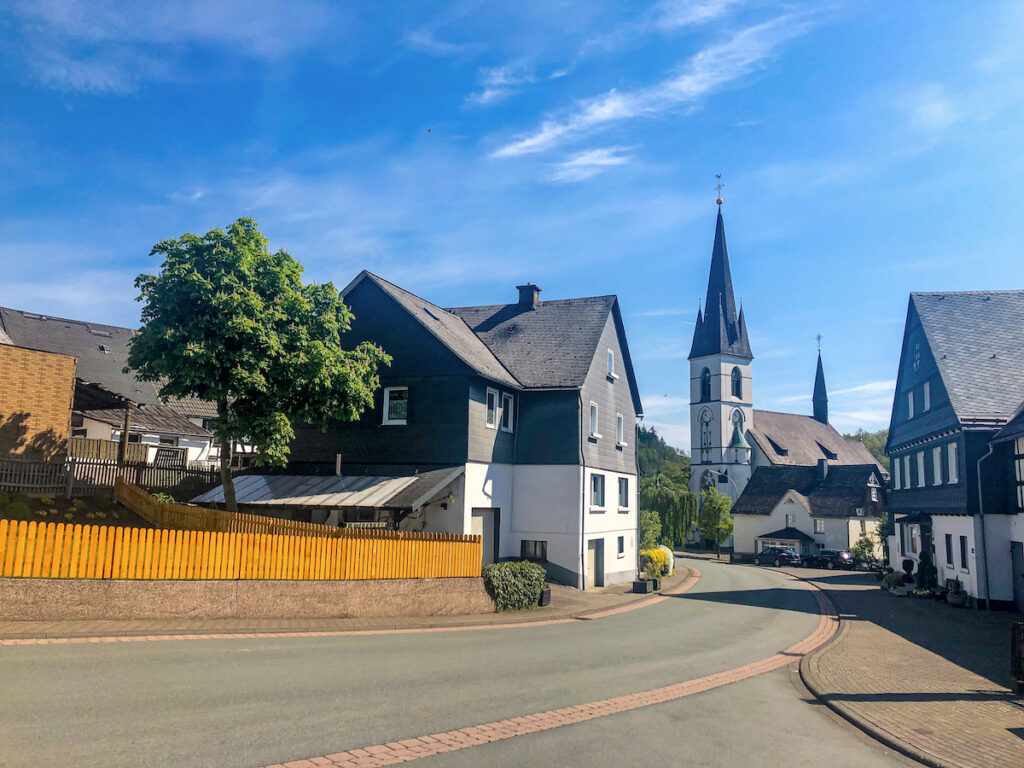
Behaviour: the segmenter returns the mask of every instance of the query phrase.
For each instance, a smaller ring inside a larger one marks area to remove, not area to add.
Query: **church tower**
[[[746,434],[754,421],[751,366],[753,360],[742,307],[737,310],[731,277],[720,198],[706,298],[703,307],[698,310],[690,354],[691,490],[699,494],[704,487],[712,486],[735,501],[752,475],[751,450]]]
[[[817,367],[812,399],[813,409],[813,418],[818,421],[824,424],[828,424],[828,400],[823,369],[820,346],[819,345]]]

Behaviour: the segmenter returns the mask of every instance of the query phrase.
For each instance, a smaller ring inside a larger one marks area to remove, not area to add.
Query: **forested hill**
[[[860,428],[855,434],[844,434],[843,437],[847,439],[854,439],[858,440],[864,444],[872,455],[876,458],[886,471],[889,471],[890,464],[889,457],[885,455],[884,451],[888,435],[888,430],[884,429],[874,432],[868,432]]]
[[[652,477],[659,473],[670,478],[678,484],[684,486],[688,485],[690,473],[690,458],[665,442],[664,438],[652,427],[641,426],[638,435],[638,454],[639,470],[641,477]]]

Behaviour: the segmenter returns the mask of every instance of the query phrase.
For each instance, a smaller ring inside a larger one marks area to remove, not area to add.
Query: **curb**
[[[830,700],[827,694],[822,693],[820,685],[814,676],[812,666],[818,658],[829,652],[848,632],[850,627],[849,623],[841,620],[839,631],[823,645],[800,659],[798,666],[800,679],[815,699],[858,729],[883,745],[930,768],[961,768],[961,767],[919,750],[901,741],[887,731],[851,711],[840,703]],[[827,594],[828,598],[837,608],[841,608],[841,601],[831,594]],[[811,581],[802,577],[793,576],[804,581]],[[829,592],[821,587],[817,587],[824,592]]]
[[[358,629],[270,628],[228,628],[221,630],[122,630],[105,634],[55,635],[44,633],[40,636],[14,635],[0,636],[0,646],[156,641],[162,640],[241,639],[300,637],[314,637],[475,631],[543,626],[581,621],[595,620],[649,606],[685,592],[694,586],[700,578],[700,572],[691,566],[683,565],[689,573],[678,585],[647,597],[639,597],[612,608],[594,608],[572,614],[539,619],[525,618],[521,620],[496,623],[428,624],[412,627],[382,627]]]

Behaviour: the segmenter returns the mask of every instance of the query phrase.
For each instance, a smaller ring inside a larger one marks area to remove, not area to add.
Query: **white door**
[[[603,553],[604,543],[603,539],[594,539],[588,541],[587,545],[586,574],[586,588],[600,587],[604,585],[604,560]]]
[[[497,548],[498,544],[496,535],[498,510],[491,508],[474,508],[472,512],[471,533],[482,537],[482,564],[493,563],[497,556]]]

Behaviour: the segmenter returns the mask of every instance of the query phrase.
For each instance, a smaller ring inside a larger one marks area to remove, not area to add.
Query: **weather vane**
[[[717,182],[714,188],[718,194],[717,203],[720,206],[723,202],[721,195],[721,192],[725,185],[721,181],[722,174],[720,173],[715,175]]]
[[[817,346],[819,354],[821,350],[821,341],[823,337],[822,336],[819,332],[816,336]]]

